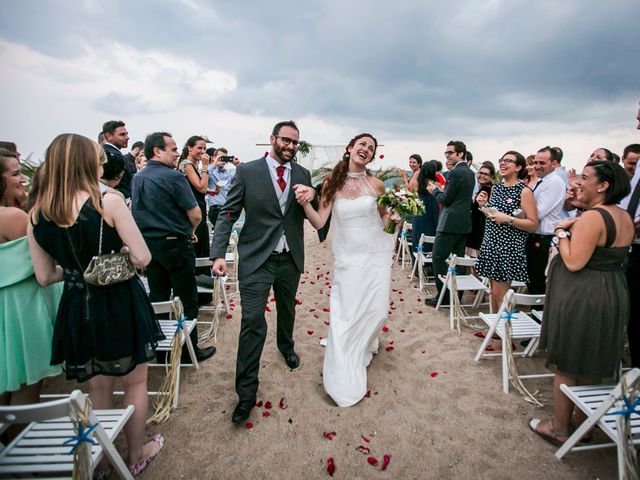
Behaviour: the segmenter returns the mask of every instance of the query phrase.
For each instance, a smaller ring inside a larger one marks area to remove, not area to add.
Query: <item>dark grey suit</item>
[[[452,252],[459,256],[463,256],[467,236],[471,231],[471,213],[472,195],[475,184],[474,174],[469,168],[465,161],[460,161],[449,173],[444,191],[434,190],[433,194],[442,207],[440,212],[432,256],[434,273],[436,277],[436,284],[439,294],[442,288],[442,284],[437,275],[445,275],[447,271],[446,260]]]
[[[303,221],[306,217],[303,209],[296,201],[292,186],[298,184],[311,185],[310,172],[296,163],[291,162],[289,189],[284,215],[281,210],[266,159],[262,158],[248,163],[239,165],[225,204],[220,210],[214,230],[210,254],[211,259],[224,258],[232,226],[244,208],[245,222],[239,237],[238,248],[239,263],[238,274],[242,311],[236,370],[236,388],[240,401],[250,400],[255,397],[259,383],[258,379],[259,363],[267,331],[265,312],[270,289],[273,285],[277,311],[277,342],[279,350],[284,354],[294,353],[293,329],[295,318],[295,298],[304,263]],[[272,254],[284,231],[289,249],[289,253],[281,255]]]

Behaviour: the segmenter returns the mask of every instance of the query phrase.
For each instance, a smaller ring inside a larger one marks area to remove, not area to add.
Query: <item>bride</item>
[[[365,396],[367,389],[366,369],[378,347],[378,334],[387,316],[389,305],[389,296],[392,259],[392,237],[383,231],[383,222],[387,220],[389,214],[377,205],[376,198],[384,192],[384,182],[367,174],[365,167],[374,159],[378,141],[366,132],[353,138],[348,145],[342,159],[335,167],[323,185],[319,208],[317,213],[309,203],[303,205],[308,219],[316,229],[322,228],[331,213],[332,219],[332,247],[334,258],[334,271],[330,301],[330,323],[323,369],[324,389],[339,407],[353,406]]]

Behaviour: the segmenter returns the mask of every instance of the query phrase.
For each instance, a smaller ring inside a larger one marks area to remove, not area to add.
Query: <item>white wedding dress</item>
[[[323,368],[323,381],[325,391],[339,407],[353,406],[365,396],[367,389],[367,368],[378,348],[378,336],[389,310],[390,281],[393,249],[392,236],[384,232],[376,201],[377,195],[368,182],[364,173],[360,174],[349,173],[345,185],[333,200],[331,224],[334,271],[330,301],[330,323]]]

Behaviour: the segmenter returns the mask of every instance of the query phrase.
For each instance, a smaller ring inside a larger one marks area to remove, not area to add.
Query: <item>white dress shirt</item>
[[[631,180],[630,185],[631,189],[629,194],[625,198],[621,200],[618,206],[626,211],[629,205],[633,191],[636,186],[640,180],[640,169],[637,168],[632,179]],[[640,207],[636,209],[634,217],[634,222],[640,221]],[[634,244],[640,244],[640,237],[635,237],[633,241]]]
[[[284,214],[284,206],[289,190],[292,186],[290,185],[291,169],[290,162],[286,162],[282,166],[286,167],[283,173],[283,178],[288,186],[282,191],[277,182],[278,175],[276,168],[282,165],[278,161],[268,155],[267,154],[266,159],[272,179],[274,190]],[[283,229],[283,234],[274,248],[274,252],[279,252],[288,251],[289,249],[285,234]]]
[[[563,218],[562,211],[566,194],[566,190],[564,182],[560,176],[554,171],[542,178],[536,185],[533,190],[536,203],[539,225],[535,233],[543,235],[552,235],[555,227]]]

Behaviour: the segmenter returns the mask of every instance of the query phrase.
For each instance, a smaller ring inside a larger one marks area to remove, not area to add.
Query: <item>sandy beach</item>
[[[571,453],[561,462],[554,457],[555,449],[527,429],[527,418],[551,415],[551,378],[526,380],[531,391],[539,390],[545,407],[538,408],[522,400],[517,393],[502,394],[499,358],[473,361],[481,341],[467,329],[460,334],[449,329],[448,313],[423,305],[424,295],[409,281],[409,269],[395,265],[392,275],[391,312],[380,336],[380,350],[368,369],[369,396],[352,408],[337,408],[323,391],[321,374],[324,350],[318,341],[326,336],[332,266],[330,241],[320,244],[314,230],[306,224],[306,270],[301,279],[295,331],[296,349],[301,358],[301,367],[293,372],[287,368],[275,345],[275,306],[269,302],[269,333],[262,357],[258,398],[262,406],[251,411],[250,425],[234,426],[229,419],[237,401],[234,386],[235,359],[241,311],[237,297],[227,319],[222,318],[217,337],[217,354],[197,371],[184,368],[179,407],[166,423],[149,427],[148,433],[163,432],[166,438],[165,448],[140,478],[159,479],[279,479],[328,478],[327,459],[334,458],[335,468],[334,478],[353,479],[397,478],[588,479],[617,477],[616,449]],[[517,361],[521,372],[545,373],[544,359],[540,356]],[[47,390],[73,389],[71,382],[49,381]],[[156,388],[161,373],[154,370],[150,377],[150,389]],[[381,470],[384,454],[392,458],[386,470]],[[368,456],[377,458],[378,466],[368,463]],[[123,446],[123,434],[118,443]]]

